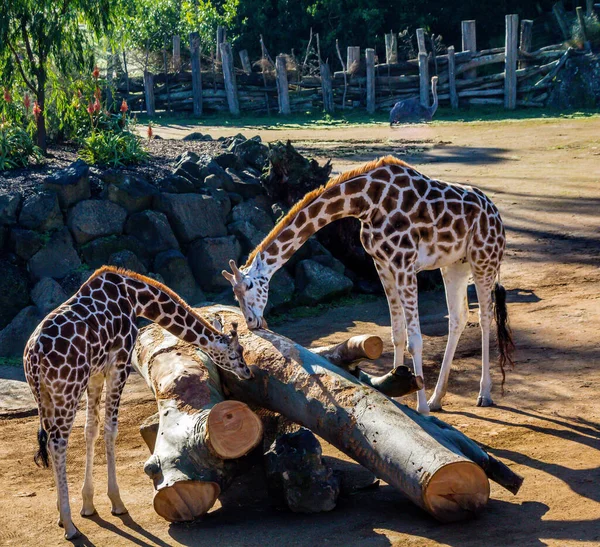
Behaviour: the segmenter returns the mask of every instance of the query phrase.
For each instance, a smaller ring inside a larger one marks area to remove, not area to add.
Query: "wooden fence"
[[[399,61],[397,34],[391,33],[385,37],[385,62],[379,62],[374,49],[361,50],[357,45],[348,47],[344,58],[337,46],[338,61],[343,70],[332,72],[328,61],[322,60],[317,34],[314,64],[307,63],[313,40],[312,36],[303,62],[295,57],[281,54],[272,60],[261,38],[262,58],[252,64],[246,50],[234,55],[223,28],[218,31],[216,54],[209,58],[201,56],[201,46],[197,32],[189,35],[189,63],[182,62],[180,37],[173,38],[172,69],[155,74],[145,72],[143,78],[121,79],[116,91],[127,98],[131,109],[154,115],[156,110],[193,113],[197,117],[206,112],[228,112],[236,117],[241,113],[278,113],[282,115],[314,109],[322,109],[328,112],[344,109],[365,109],[370,113],[391,108],[398,100],[419,96],[424,107],[431,104],[430,80],[434,74],[439,77],[438,92],[440,104],[450,106],[454,109],[469,105],[503,105],[507,110],[521,106],[544,106],[554,78],[574,50],[560,43],[531,50],[533,20],[518,20],[518,15],[506,15],[505,46],[486,50],[477,50],[475,21],[463,21],[461,52],[450,45],[445,53],[436,52],[434,40],[427,40],[423,28],[416,31],[418,50],[417,58]]]

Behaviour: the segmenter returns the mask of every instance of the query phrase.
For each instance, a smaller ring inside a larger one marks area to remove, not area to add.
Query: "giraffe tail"
[[[494,295],[494,312],[497,328],[497,337],[499,353],[499,363],[502,375],[502,395],[504,395],[505,373],[505,368],[507,364],[514,368],[513,354],[515,347],[512,337],[512,333],[508,319],[508,313],[506,303],[506,290],[499,282],[495,284],[493,293]]]
[[[39,449],[34,457],[34,461],[38,467],[42,467],[49,468],[49,461],[47,445],[48,440],[48,436],[46,432],[41,425],[38,431],[38,439]]]

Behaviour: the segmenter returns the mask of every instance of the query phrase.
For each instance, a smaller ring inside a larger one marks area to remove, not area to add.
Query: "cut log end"
[[[362,336],[356,336],[349,339],[348,344],[350,351],[355,350],[359,357],[364,357],[371,360],[379,358],[383,351],[383,341],[379,336],[369,335],[364,335]],[[361,351],[358,351],[359,347]]]
[[[224,459],[233,459],[241,457],[247,454],[259,444],[263,435],[263,425],[259,417],[244,403],[233,400],[217,403],[210,411],[206,427],[207,437],[215,454]]]
[[[170,522],[182,522],[194,520],[206,514],[212,507],[220,494],[221,489],[217,483],[191,480],[176,482],[170,486],[160,489],[155,493],[154,502],[154,508],[157,514]]]
[[[483,470],[476,464],[466,461],[449,464],[441,468],[431,476],[427,483],[423,487],[423,500],[427,510],[442,522],[451,522],[461,520],[477,514],[486,506],[490,493],[489,482]]]

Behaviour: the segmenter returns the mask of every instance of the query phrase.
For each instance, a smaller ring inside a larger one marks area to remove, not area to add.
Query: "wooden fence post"
[[[230,44],[227,42],[223,42],[220,47],[223,74],[227,100],[230,112],[233,116],[238,116],[240,112],[237,90],[234,66],[233,63],[233,57]]]
[[[321,82],[323,101],[324,110],[328,113],[334,113],[334,107],[333,90],[331,72],[328,63],[320,62],[320,70]]]
[[[181,41],[180,36],[174,35],[172,39],[173,47],[173,68],[176,73],[181,69]]]
[[[505,108],[511,110],[516,108],[517,96],[517,76],[516,72],[517,68],[518,36],[518,14],[505,15],[506,30],[505,51],[505,71],[504,94],[504,104]]]
[[[221,44],[225,42],[226,38],[226,32],[224,28],[225,27],[219,26],[217,27],[216,46],[216,60],[217,62],[221,61]]]
[[[239,51],[240,60],[243,68],[244,73],[248,75],[251,74],[252,70],[248,52],[246,49]]]
[[[353,70],[354,63],[357,63],[357,69],[360,65],[360,46],[347,46],[347,58],[346,67],[347,71]]]
[[[560,0],[554,4],[552,9],[558,25],[562,33],[563,39],[567,40],[570,36],[569,27],[567,20],[566,11],[562,0]]]
[[[461,22],[462,40],[462,51],[470,51],[475,54],[477,50],[476,39],[476,20],[466,20]],[[477,74],[477,69],[468,70],[464,75],[465,78],[476,78]]]
[[[367,48],[365,52],[366,66],[366,92],[367,112],[372,115],[375,111],[375,50],[372,48]]]
[[[427,108],[430,106],[429,99],[429,87],[430,83],[429,74],[429,68],[428,57],[427,53],[419,53],[418,57],[419,71],[420,95],[420,102],[422,106]]]
[[[153,74],[146,70],[143,75],[144,85],[144,89],[146,105],[146,111],[148,116],[151,117],[155,116],[155,108],[154,87],[154,83]]]
[[[586,0],[586,14],[589,18],[590,17],[594,14],[594,0]]]
[[[398,49],[397,34],[391,31],[390,34],[385,34],[386,58],[386,63],[390,64],[397,63],[398,57]]]
[[[416,31],[417,44],[418,48],[418,52],[419,54],[427,52],[426,47],[424,28],[418,28]]]
[[[532,32],[533,20],[521,20],[520,33],[519,53],[528,53],[531,51],[532,37]],[[526,59],[522,59],[524,60],[519,61],[519,69],[526,68],[531,63]]]
[[[189,36],[190,43],[191,61],[192,84],[193,106],[193,114],[197,117],[201,116],[203,112],[202,89],[201,63],[200,58],[200,38],[198,32],[192,32]]]
[[[589,41],[588,42],[584,12],[583,7],[577,5],[576,9],[576,13],[579,26],[580,26],[585,49],[588,53],[591,49],[591,45]]]
[[[456,76],[455,72],[456,68],[455,61],[455,50],[454,46],[448,46],[448,63],[449,85],[450,103],[453,110],[458,110],[458,98],[456,86]]]
[[[279,113],[283,115],[288,115],[291,113],[289,97],[289,91],[287,73],[286,56],[281,54],[276,56],[275,70],[276,68],[276,78],[279,109]]]

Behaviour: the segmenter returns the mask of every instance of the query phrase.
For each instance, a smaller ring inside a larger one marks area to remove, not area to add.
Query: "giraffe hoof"
[[[124,507],[120,508],[111,509],[111,513],[113,516],[117,516],[127,514],[128,512],[128,510]]]
[[[80,512],[80,515],[85,518],[88,518],[98,513],[94,507],[93,506],[90,510],[90,508],[82,508]]]
[[[477,406],[480,407],[487,407],[494,406],[493,400],[491,399],[492,398],[479,396],[477,402]]]
[[[443,408],[441,402],[434,401],[430,400],[428,403],[429,409],[432,412],[438,412],[443,410]]]
[[[418,406],[417,408],[417,412],[420,414],[425,415],[429,415],[430,411],[430,409],[428,405],[423,405],[425,406]]]
[[[77,539],[81,537],[82,535],[80,531],[75,527],[74,526],[74,531],[67,533],[64,534],[65,539],[68,540],[72,541]]]

